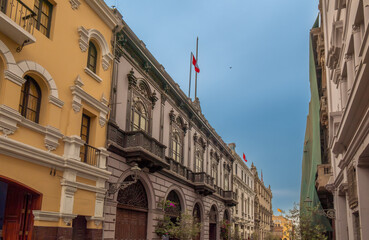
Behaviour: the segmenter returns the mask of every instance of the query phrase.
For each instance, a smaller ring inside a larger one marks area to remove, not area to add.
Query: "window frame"
[[[50,10],[50,14],[48,17],[48,21],[46,29],[47,31],[46,35],[44,34],[45,36],[49,38],[50,36],[51,24],[53,9],[53,4],[51,3],[47,0],[38,0],[39,2],[39,6],[36,8],[38,8],[36,12],[37,19],[36,20],[36,24],[35,28],[43,34],[40,30],[41,21],[42,9],[42,3],[44,2],[48,5]],[[36,5],[33,6],[36,7]]]
[[[41,106],[42,93],[39,85],[36,81],[35,79],[28,75],[27,75],[23,78],[27,80],[26,81],[23,85],[21,91],[21,97],[19,105],[19,111],[21,115],[27,119],[36,123],[39,123],[39,118]],[[35,120],[33,120],[29,118],[27,118],[29,97],[30,93],[29,94],[31,84],[33,84],[34,85],[39,96],[38,95],[37,101],[37,105],[36,110],[34,110],[30,109],[30,110],[35,112]]]
[[[98,51],[96,45],[96,44],[91,41],[89,41],[88,55],[87,62],[87,68],[92,71],[92,72],[96,74],[97,72],[98,53]],[[95,54],[93,65],[90,65],[90,61],[92,57],[93,58],[92,54],[92,50],[95,51],[96,56]]]
[[[143,131],[147,133],[148,133],[149,115],[149,114],[146,107],[144,103],[140,101],[136,101],[133,106],[132,109],[131,129],[133,131]],[[142,105],[143,108],[145,112],[143,115],[143,113],[136,110],[137,109],[137,105]],[[138,116],[138,126],[136,130],[135,128],[135,117],[136,113]],[[141,119],[142,117],[145,121],[145,129],[142,129],[141,126]],[[142,116],[145,115],[145,117]]]

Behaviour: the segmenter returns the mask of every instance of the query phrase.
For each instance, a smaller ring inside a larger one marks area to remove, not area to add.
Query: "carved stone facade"
[[[273,223],[272,218],[273,214],[272,205],[272,193],[270,185],[267,188],[264,184],[262,172],[261,174],[261,178],[259,178],[258,172],[253,163],[251,167],[251,171],[254,176],[254,188],[255,192],[254,209],[254,215],[255,227],[254,231],[256,236],[258,240],[263,240],[267,235],[267,234],[271,232]]]
[[[122,189],[109,195],[105,207],[104,239],[113,239],[125,237],[151,239],[162,239],[154,233],[157,220],[165,215],[172,217],[178,216],[180,212],[165,212],[160,205],[163,200],[171,200],[178,204],[176,210],[191,212],[202,224],[199,239],[220,239],[220,227],[223,220],[231,221],[232,217],[231,207],[237,205],[237,198],[232,186],[233,164],[235,158],[231,150],[223,141],[207,121],[196,104],[187,98],[168,74],[161,70],[161,66],[127,25],[123,29],[118,35],[119,40],[115,46],[121,57],[115,60],[116,73],[113,77],[112,85],[116,86],[111,97],[116,104],[112,105],[112,113],[108,125],[108,139],[107,144],[110,155],[108,162],[108,171],[112,172],[109,182],[113,186],[124,184],[142,184],[145,194],[146,206],[126,204],[134,199],[122,198]],[[131,169],[136,164],[141,170],[137,182],[134,183],[130,180],[134,174]],[[128,215],[133,220],[125,224]],[[138,232],[133,232],[128,229],[142,229]],[[135,196],[140,193],[136,192],[130,195]],[[142,219],[138,223],[133,219]],[[161,101],[157,102],[160,95]]]
[[[233,155],[234,153],[235,161],[233,167],[233,189],[236,193],[238,202],[237,206],[233,207],[233,226],[235,230],[242,239],[246,239],[251,238],[254,231],[255,224],[254,219],[254,203],[255,199],[254,182],[254,175],[245,163],[235,151],[236,143],[232,143],[228,145],[232,150]]]
[[[336,1],[320,0],[319,8],[323,23],[321,27],[324,38],[324,46],[326,50],[324,58],[327,64],[322,66],[322,72],[324,76],[328,94],[327,99],[328,131],[329,129],[328,144],[329,155],[332,175],[325,187],[332,192],[334,199],[334,206],[336,213],[335,220],[336,224],[335,229],[336,240],[353,239],[369,239],[369,231],[367,227],[369,223],[369,211],[368,207],[369,197],[368,184],[369,174],[369,99],[368,95],[369,89],[369,70],[368,66],[369,56],[369,43],[368,39],[369,33],[369,1],[365,0],[357,1],[346,1],[340,0]]]

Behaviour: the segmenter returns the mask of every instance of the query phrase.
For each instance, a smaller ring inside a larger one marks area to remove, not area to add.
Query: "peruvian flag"
[[[197,61],[192,53],[192,63],[194,66],[196,72],[199,73],[200,71],[199,67],[197,63]]]
[[[243,152],[243,158],[246,163],[247,161],[245,154]]]

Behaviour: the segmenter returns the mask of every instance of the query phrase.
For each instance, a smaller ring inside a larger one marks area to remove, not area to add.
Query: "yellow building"
[[[107,152],[105,148],[106,126],[109,110],[108,103],[113,66],[113,50],[111,46],[114,29],[119,28],[121,16],[106,6],[103,0],[0,0],[0,165],[0,235],[5,239],[51,239],[81,239],[83,234],[91,239],[101,238],[105,189],[105,184],[110,175],[106,168]]]
[[[272,230],[273,235],[278,237],[281,239],[286,240],[290,240],[293,234],[293,226],[291,221],[282,216],[277,216],[273,215],[272,217],[273,221],[273,232]]]

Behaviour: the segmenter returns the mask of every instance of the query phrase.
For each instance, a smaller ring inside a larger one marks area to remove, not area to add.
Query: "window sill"
[[[102,81],[102,79],[96,74],[92,71],[86,67],[84,68],[86,69],[84,69],[86,73],[98,82],[101,83]]]

